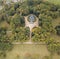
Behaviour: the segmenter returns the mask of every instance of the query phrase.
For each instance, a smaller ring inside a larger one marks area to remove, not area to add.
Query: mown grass
[[[14,45],[14,46],[13,50],[7,53],[7,55],[6,59],[9,59],[7,58],[12,59],[25,59],[27,57],[33,57],[33,59],[37,58],[38,59],[39,56],[39,59],[41,59],[45,56],[49,56],[50,54],[51,53],[47,50],[46,45],[36,45],[32,44],[34,45],[30,44],[32,45],[28,44],[27,45],[25,44],[26,45],[20,44],[22,45]]]
[[[50,55],[50,53],[47,49],[46,45],[39,45],[31,44],[27,44],[23,45],[25,44],[21,44],[19,45],[14,45],[14,48],[11,50],[13,51],[7,52],[6,58],[3,58],[4,59],[42,59],[46,56],[52,57]],[[53,59],[60,59],[60,55],[59,57],[56,53],[54,56],[53,54]],[[31,58],[31,57],[32,57],[33,58]],[[1,59],[2,59],[2,58],[1,58]]]

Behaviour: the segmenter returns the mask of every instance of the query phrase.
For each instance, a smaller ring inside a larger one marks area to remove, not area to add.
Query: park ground
[[[7,55],[6,59],[23,59],[28,55],[32,55],[33,59],[35,56],[35,58],[38,57],[40,58],[38,59],[41,59],[45,56],[50,56],[50,53],[47,49],[46,45],[39,45],[31,44],[27,44],[23,45],[25,44],[19,44],[21,45],[18,44],[14,45],[13,49],[11,50],[13,51],[7,52]],[[52,23],[54,27],[60,23],[60,18],[59,18],[54,21]],[[51,2],[55,4],[59,4],[60,6],[60,1],[59,3],[60,0],[49,0],[49,2]],[[53,57],[53,59],[60,59],[60,56],[56,54],[54,54]],[[53,35],[54,38],[59,40],[60,38],[59,36],[55,35]],[[36,56],[36,55],[37,55],[38,56]],[[0,57],[0,59],[1,59],[1,58]]]
[[[47,50],[46,45],[41,45],[29,44],[26,45],[25,43],[25,45],[21,44],[22,45],[17,44],[19,45],[14,45],[14,49],[13,47],[12,51],[8,52],[7,55],[6,59],[9,59],[7,58],[12,59],[25,59],[27,57],[32,57],[34,59],[38,59],[36,58],[43,59],[44,56],[50,56],[51,58],[50,54],[51,53]],[[60,59],[60,56],[56,54],[54,54],[53,57],[53,59]]]

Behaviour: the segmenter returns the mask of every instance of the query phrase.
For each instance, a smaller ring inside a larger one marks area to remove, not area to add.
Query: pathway
[[[37,44],[42,45],[46,45],[44,41],[43,43],[41,42],[22,42],[24,43],[20,42],[14,42],[11,44],[18,44],[16,45],[21,44],[34,44],[39,45]]]
[[[28,22],[27,18],[29,17],[27,15],[25,18],[25,27],[29,27],[30,29],[30,40],[29,40],[31,43],[31,36],[32,30],[34,27],[38,27],[38,18],[36,16],[36,21],[33,23]]]

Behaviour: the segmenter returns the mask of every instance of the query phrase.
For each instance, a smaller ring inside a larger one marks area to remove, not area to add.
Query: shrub
[[[0,51],[10,51],[12,48],[12,44],[10,43],[8,43],[0,42]]]
[[[57,35],[60,35],[60,25],[59,25],[55,27],[56,31],[57,31]]]

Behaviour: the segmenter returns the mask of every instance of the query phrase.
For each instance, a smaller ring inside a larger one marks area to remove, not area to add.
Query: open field
[[[45,45],[15,45],[12,51],[7,53],[7,59],[9,58],[10,59],[17,59],[18,57],[16,56],[19,56],[19,58],[24,59],[25,59],[26,56],[29,55],[33,55],[33,58],[34,56],[35,58],[34,54],[35,55],[38,55],[36,57],[38,57],[39,57],[39,59],[43,57],[44,56],[48,56],[49,55],[49,51],[48,53],[47,49]],[[30,57],[31,57],[31,56],[30,56]]]
[[[12,51],[8,52],[7,53],[6,59],[9,59],[7,58],[12,59],[26,59],[27,56],[27,59],[44,59],[42,58],[45,56],[50,56],[50,52],[47,50],[46,45],[29,45],[31,44],[27,45],[22,45],[24,44],[20,45],[14,45],[14,49],[13,47]],[[59,56],[55,54],[53,57],[53,59],[60,59],[60,56]],[[29,57],[30,58],[28,58],[28,57]],[[31,57],[32,57],[33,58],[31,58]]]

